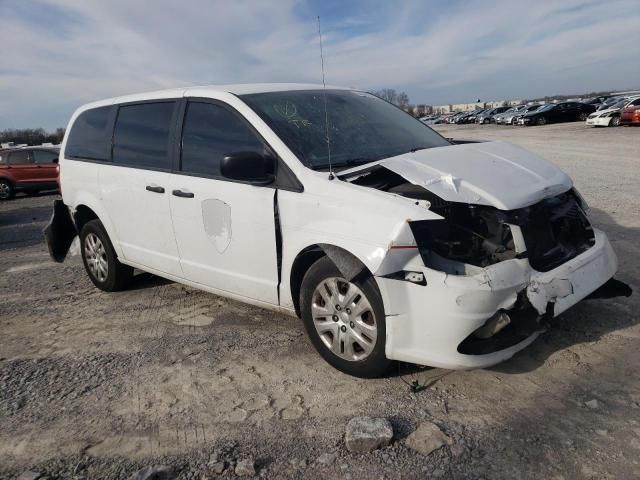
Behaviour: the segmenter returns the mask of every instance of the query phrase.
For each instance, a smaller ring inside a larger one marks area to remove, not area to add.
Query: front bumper
[[[527,259],[511,259],[482,269],[480,273],[468,276],[450,275],[421,266],[427,283],[425,286],[386,277],[376,277],[385,304],[387,336],[386,351],[387,358],[419,364],[452,369],[478,368],[491,366],[509,358],[534,341],[544,327],[539,328],[517,343],[492,353],[472,355],[459,353],[460,344],[499,311],[509,312],[525,299],[538,316],[557,316],[593,292],[612,278],[617,268],[617,259],[605,234],[595,229],[595,243],[590,249],[551,271],[539,272],[532,269]],[[415,264],[407,267],[414,269]]]
[[[602,126],[604,127],[609,126],[612,117],[596,117],[594,118],[588,118],[586,121],[586,125],[591,126]]]

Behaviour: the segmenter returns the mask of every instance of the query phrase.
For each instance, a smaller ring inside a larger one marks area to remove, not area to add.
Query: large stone
[[[453,441],[445,434],[440,429],[437,425],[429,422],[424,422],[411,434],[407,438],[405,443],[410,448],[426,456],[445,445],[452,445]]]
[[[165,465],[159,465],[155,466],[146,467],[138,471],[130,477],[130,480],[174,480],[176,476],[173,470],[173,468]]]
[[[393,437],[393,429],[388,419],[384,418],[362,417],[355,417],[349,421],[346,428],[345,441],[347,449],[351,452],[360,453],[368,452],[388,445],[391,441]]]
[[[15,479],[18,480],[37,480],[41,478],[41,474],[37,472],[31,471],[30,470],[24,472],[19,476]]]
[[[252,458],[249,458],[238,461],[235,468],[235,474],[239,476],[253,476],[256,474],[255,467],[255,462]]]

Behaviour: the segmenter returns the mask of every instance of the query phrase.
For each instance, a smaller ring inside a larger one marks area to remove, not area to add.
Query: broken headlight
[[[500,212],[493,208],[474,205],[447,203],[438,213],[443,216],[444,220],[410,222],[411,229],[423,260],[426,266],[432,266],[442,270],[442,258],[461,264],[466,264],[478,267],[485,267],[509,259],[516,257],[515,247],[510,228]],[[461,273],[458,268],[448,273]]]

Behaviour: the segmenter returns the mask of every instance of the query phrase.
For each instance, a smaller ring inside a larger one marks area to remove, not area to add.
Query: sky
[[[137,92],[192,85],[264,82],[321,82],[317,15],[321,16],[327,83],[366,89],[392,88],[407,92],[412,103],[433,105],[521,98],[612,89],[640,88],[640,2],[636,0],[490,0],[445,1],[311,0],[0,0],[0,129],[35,127],[50,129],[66,125],[75,108],[90,101]]]

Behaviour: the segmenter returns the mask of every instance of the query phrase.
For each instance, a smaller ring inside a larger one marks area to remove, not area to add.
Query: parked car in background
[[[582,120],[586,120],[589,114],[593,113],[597,109],[594,105],[575,102],[563,102],[556,104],[548,104],[524,115],[519,119],[518,123],[524,125],[544,125],[548,123],[553,123],[568,122]]]
[[[450,124],[454,124],[458,123],[458,118],[459,118],[467,113],[465,112],[457,112],[447,118],[446,123]]]
[[[540,104],[536,105],[533,105],[525,106],[525,108],[516,114],[511,117],[511,121],[510,124],[513,125],[518,125],[521,118],[528,113],[531,113],[536,111],[544,106],[546,104]]]
[[[614,127],[620,125],[620,116],[623,109],[629,105],[633,104],[636,100],[640,103],[640,96],[636,97],[622,98],[608,108],[603,110],[599,110],[589,115],[585,124],[596,127],[605,127],[609,126]]]
[[[509,107],[503,107],[498,107],[486,110],[480,114],[476,115],[476,123],[480,124],[491,123],[495,123],[494,116],[498,114],[502,113],[509,109]]]
[[[620,113],[620,125],[640,125],[640,98],[636,98],[623,108]]]
[[[36,193],[40,191],[58,189],[58,166],[59,148],[53,147],[25,147],[0,150],[0,200],[6,200],[14,197],[16,192],[23,192]]]
[[[506,110],[505,111],[494,116],[494,120],[496,124],[510,124],[512,118],[518,114],[526,109],[526,105],[517,105],[519,106],[514,106]]]
[[[472,112],[466,117],[465,118],[465,122],[463,123],[475,123],[478,116],[485,112],[487,110],[483,108],[482,109],[478,109]]]
[[[75,112],[66,131],[61,158],[62,200],[55,201],[53,219],[44,231],[53,259],[63,260],[74,237],[79,234],[82,259],[90,280],[104,292],[125,288],[135,267],[222,296],[301,317],[312,344],[328,363],[349,374],[367,377],[383,375],[395,360],[447,368],[487,367],[507,359],[534,341],[546,323],[603,286],[610,295],[628,294],[629,288],[612,279],[617,269],[617,259],[605,234],[591,225],[586,204],[564,171],[522,148],[503,142],[453,144],[418,120],[373,95],[361,91],[294,84],[181,88],[117,98],[85,105]],[[326,140],[324,101],[334,131],[329,155]]]

